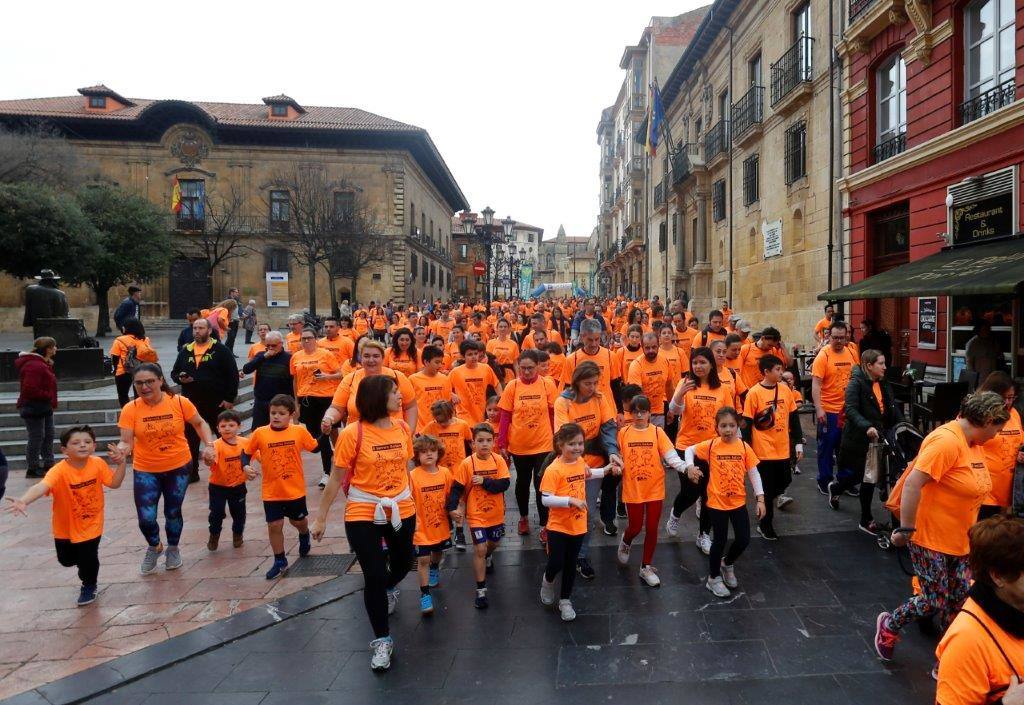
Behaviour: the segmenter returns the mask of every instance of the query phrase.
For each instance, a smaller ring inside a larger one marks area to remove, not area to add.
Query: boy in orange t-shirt
[[[19,499],[8,498],[10,505],[6,511],[27,516],[27,506],[44,495],[52,494],[52,529],[58,562],[65,567],[76,566],[82,583],[77,604],[80,608],[93,602],[96,597],[99,566],[98,549],[103,530],[104,518],[104,499],[103,486],[115,489],[121,485],[126,471],[126,454],[115,444],[108,444],[108,456],[115,464],[115,470],[111,469],[104,460],[93,455],[96,448],[95,433],[89,425],[70,427],[60,437],[61,452],[67,457],[49,469],[43,479],[29,488]]]
[[[302,451],[312,452],[318,448],[318,443],[304,426],[290,424],[296,409],[295,399],[281,393],[272,399],[269,406],[270,425],[256,428],[249,438],[241,460],[247,476],[256,477],[250,461],[258,452],[262,473],[262,495],[270,542],[275,561],[265,577],[270,581],[286,572],[288,565],[284,547],[283,522],[286,517],[299,533],[299,556],[304,557],[310,552],[310,538],[302,457]]]
[[[439,586],[439,569],[442,553],[451,547],[449,513],[447,509],[448,497],[454,480],[449,469],[437,464],[446,455],[444,443],[433,435],[421,435],[413,443],[413,455],[416,466],[410,473],[411,491],[416,508],[416,529],[412,540],[416,551],[421,597],[421,614],[427,615],[433,613],[434,607],[430,589]]]
[[[447,507],[458,525],[464,516],[469,526],[474,546],[473,564],[476,581],[475,608],[486,609],[489,604],[487,595],[486,574],[493,572],[493,554],[505,533],[504,518],[505,511],[504,494],[510,484],[510,475],[507,464],[501,456],[492,452],[495,435],[490,425],[481,423],[473,427],[473,454],[464,460],[455,470],[455,478]]]
[[[458,416],[470,424],[478,424],[483,421],[488,387],[492,388],[500,395],[502,387],[493,370],[487,364],[480,364],[485,353],[483,344],[476,341],[464,341],[459,348],[465,360],[464,364],[454,368],[449,375],[453,392],[459,396]]]
[[[471,450],[472,436],[471,427],[463,420],[455,416],[452,402],[445,400],[438,400],[433,403],[429,410],[433,419],[420,433],[438,438],[444,446],[443,460],[439,461],[443,466],[453,470],[468,456]]]
[[[213,551],[217,549],[226,509],[230,512],[232,520],[232,543],[235,548],[242,547],[246,517],[246,479],[255,479],[255,472],[243,470],[242,456],[246,448],[245,442],[238,435],[242,420],[236,411],[229,409],[221,412],[217,418],[217,430],[219,437],[213,444],[216,460],[210,467],[209,490],[209,525],[210,535],[207,546],[208,550]]]

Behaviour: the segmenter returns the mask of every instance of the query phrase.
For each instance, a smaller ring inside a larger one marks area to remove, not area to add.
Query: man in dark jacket
[[[279,331],[269,331],[263,340],[265,349],[243,365],[242,371],[245,375],[255,373],[254,388],[254,403],[251,429],[269,424],[269,402],[277,394],[293,395],[293,380],[290,370],[290,354],[285,350],[283,337]]]
[[[142,289],[137,286],[133,285],[128,287],[128,295],[118,306],[114,312],[113,317],[116,329],[123,332],[123,323],[130,318],[134,318],[141,321],[141,303]]]
[[[892,337],[886,332],[877,328],[873,320],[869,318],[864,318],[860,325],[862,336],[858,344],[860,353],[873,349],[882,352],[885,357],[887,365],[893,365],[892,352]]]
[[[223,344],[211,338],[211,326],[205,318],[199,318],[193,324],[193,341],[180,350],[171,373],[172,380],[181,385],[182,394],[195,405],[201,417],[215,430],[217,416],[222,410],[232,408],[237,395],[239,379],[237,366],[233,355]],[[200,438],[189,425],[185,427],[192,458],[190,482],[196,482],[199,478],[198,471]]]
[[[180,352],[185,346],[193,341],[193,331],[192,327],[194,322],[201,317],[201,311],[197,308],[192,308],[187,311],[186,315],[187,325],[183,328],[179,334],[177,342],[177,350]]]

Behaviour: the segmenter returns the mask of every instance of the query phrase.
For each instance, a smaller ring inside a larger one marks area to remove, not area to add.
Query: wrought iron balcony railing
[[[763,101],[764,87],[755,85],[750,88],[731,108],[732,132],[732,137],[734,141],[746,134],[751,128],[762,123],[763,119]]]
[[[1000,85],[982,93],[964,102],[959,106],[960,124],[965,125],[1014,102],[1015,98],[1015,80],[1011,78]]]
[[[729,144],[729,121],[723,119],[718,122],[709,129],[705,136],[705,157],[709,162],[718,155],[727,151]]]
[[[774,107],[794,90],[803,83],[811,81],[813,76],[812,63],[813,37],[801,36],[783,55],[779,60],[771,65],[771,102]]]
[[[873,160],[876,164],[904,152],[906,148],[906,134],[902,132],[878,144],[873,149]]]

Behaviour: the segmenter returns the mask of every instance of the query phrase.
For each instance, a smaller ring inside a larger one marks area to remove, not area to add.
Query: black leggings
[[[58,561],[62,566],[69,567],[78,566],[78,575],[84,587],[96,587],[99,568],[98,549],[101,537],[97,537],[88,541],[73,543],[68,539],[54,539],[55,547]]]
[[[530,486],[532,481],[535,492],[535,497],[540,525],[544,526],[547,522],[548,510],[541,502],[541,494],[539,487],[542,475],[541,466],[548,453],[541,453],[530,455],[511,455],[516,472],[515,495],[519,512],[521,517],[526,517],[529,513]]]
[[[562,572],[560,599],[570,599],[576,575],[576,562],[585,534],[571,535],[552,530],[548,534],[548,560],[544,575],[546,581],[553,582],[556,576]]]
[[[789,458],[780,460],[762,460],[758,465],[759,472],[763,485],[766,512],[765,517],[762,521],[762,527],[772,527],[775,504],[775,498],[781,495],[790,482],[791,478],[791,470]]]
[[[877,484],[863,481],[865,470],[865,464],[860,462],[859,467],[850,469],[845,473],[839,473],[836,480],[840,494],[855,487],[860,483],[859,497],[861,512],[860,522],[866,525],[873,519],[871,507]]]
[[[719,510],[710,508],[705,505],[702,509],[702,518],[706,515],[711,523],[712,529],[712,544],[709,556],[710,577],[714,578],[719,576],[724,553],[724,561],[726,565],[732,566],[748,546],[750,539],[750,523],[747,509],[745,505],[732,510]],[[726,554],[725,547],[728,536],[728,527],[731,522],[733,528],[734,540]]]
[[[703,509],[707,502],[707,488],[709,477],[709,467],[706,461],[695,459],[696,466],[702,473],[702,478],[696,483],[692,482],[684,473],[678,473],[680,481],[680,490],[673,503],[672,514],[678,518],[700,498],[702,505],[702,509],[699,521],[699,533],[709,533],[711,528],[710,520],[707,514]],[[680,458],[684,458],[683,452],[677,450]]]
[[[120,406],[123,407],[129,403],[129,392],[133,392],[132,374],[127,374],[116,375],[114,379],[119,402]],[[137,394],[133,395],[137,398]]]
[[[321,435],[321,422],[332,401],[332,397],[305,396],[298,399],[299,411],[299,420],[314,438],[318,439],[318,451],[321,456],[323,474],[330,474],[332,463],[332,451],[330,437]]]
[[[347,540],[357,558],[364,576],[364,604],[376,639],[389,636],[387,591],[397,585],[409,572],[413,555],[412,539],[415,532],[416,517],[412,516],[402,520],[401,526],[396,532],[390,523],[378,525],[370,521],[345,521]],[[386,552],[382,546],[382,539],[388,548]]]

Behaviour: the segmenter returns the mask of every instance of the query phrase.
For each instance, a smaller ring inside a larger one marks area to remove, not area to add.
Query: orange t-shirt
[[[694,329],[687,326],[683,331],[676,329],[676,346],[683,351],[688,359],[695,344],[694,340],[699,333]]]
[[[452,472],[446,467],[438,467],[435,472],[430,472],[417,465],[408,476],[415,506],[416,527],[412,542],[417,546],[432,546],[450,539],[450,524],[446,504],[453,482]]]
[[[662,459],[668,452],[674,452],[673,445],[663,429],[649,423],[646,429],[638,429],[631,425],[621,428],[618,433],[618,442],[624,465],[622,480],[622,502],[627,503],[639,503],[663,500],[665,496],[665,473]]]
[[[559,354],[549,353],[549,368],[550,376],[557,386],[560,384],[561,377],[565,362],[565,354]]]
[[[509,453],[520,455],[529,455],[549,452],[553,449],[552,411],[558,392],[554,383],[550,379],[541,377],[534,382],[528,384],[517,378],[511,381],[504,389],[498,404],[498,408],[511,414],[511,421],[508,431],[507,449]]]
[[[752,441],[751,445],[758,458],[765,460],[781,460],[790,458],[789,430],[789,414],[797,410],[797,404],[792,391],[785,385],[780,383],[770,389],[759,382],[748,390],[743,409],[743,416],[752,419],[763,410],[775,406],[775,418],[773,427],[764,431],[751,427]]]
[[[387,320],[385,316],[381,314],[375,314],[372,319],[372,326],[375,331],[385,331],[387,328]]]
[[[673,372],[671,364],[660,351],[652,363],[643,355],[631,363],[626,380],[626,383],[639,385],[650,400],[652,413],[657,415],[664,414],[665,402],[675,388],[672,384]]]
[[[556,342],[564,348],[565,345],[561,335],[557,330],[547,330],[546,332],[548,342]],[[524,337],[522,345],[523,350],[536,348],[533,332],[532,331]]]
[[[164,394],[156,405],[150,405],[141,399],[135,399],[124,407],[121,411],[118,423],[119,428],[132,430],[134,435],[133,466],[136,472],[164,472],[180,468],[190,462],[191,456],[185,433],[185,425],[198,414],[196,407],[185,396]]]
[[[295,381],[298,397],[332,397],[339,383],[338,379],[319,379],[315,376],[315,372],[319,371],[326,374],[334,374],[340,372],[341,365],[333,353],[319,347],[312,353],[306,353],[303,349],[291,355],[289,363],[290,371]]]
[[[935,653],[939,663],[935,703],[942,705],[971,705],[1000,702],[1008,687],[1012,675],[1024,673],[1024,639],[1011,635],[998,625],[972,598],[968,598],[937,646]]]
[[[384,366],[402,373],[409,376],[417,372],[420,368],[417,352],[413,346],[407,353],[396,356],[392,348],[387,349],[384,356]]]
[[[503,341],[497,338],[493,338],[486,343],[486,351],[494,355],[497,363],[505,368],[506,373],[504,382],[510,380],[514,375],[514,371],[509,366],[514,365],[518,358],[520,353],[520,349],[517,343],[510,338]]]
[[[443,337],[446,341],[450,333],[456,322],[452,319],[445,321],[439,319],[434,321],[430,325],[430,329],[437,335]]]
[[[969,553],[968,529],[975,523],[978,510],[983,500],[992,491],[992,480],[985,466],[983,449],[979,446],[969,446],[958,421],[954,420],[937,428],[924,439],[913,468],[929,475],[933,479],[922,487],[916,521],[916,532],[910,536],[915,544],[931,550],[955,556],[965,556]]]
[[[285,348],[290,353],[294,353],[301,350],[301,333],[297,333],[293,331],[286,334],[285,341]]]
[[[672,371],[672,377],[671,386],[673,389],[675,385],[680,380],[683,373],[689,371],[689,357],[682,352],[677,346],[673,345],[668,348],[659,347],[659,355],[665,357],[669,364]]]
[[[395,497],[406,489],[409,483],[408,462],[412,457],[412,443],[407,426],[403,423],[392,422],[391,428],[383,429],[371,423],[350,423],[340,432],[335,450],[334,462],[337,467],[351,469],[351,486],[370,494],[382,497]],[[373,521],[375,504],[348,501],[345,510],[345,521]],[[410,498],[399,503],[399,512],[402,519],[407,518],[415,513],[414,499]],[[362,427],[362,439],[359,443],[359,431]],[[357,443],[359,452],[356,458]]]
[[[812,376],[821,378],[821,404],[826,413],[840,413],[843,409],[845,402],[845,390],[857,361],[852,352],[847,347],[838,353],[829,346],[822,349],[815,358],[812,365]]]
[[[129,349],[134,348],[136,352],[136,358],[141,362],[157,362],[158,356],[149,338],[139,339],[131,335],[121,335],[114,339],[108,354],[119,358],[115,375],[122,375],[126,373],[124,369],[124,360],[128,353]]]
[[[233,487],[244,484],[246,481],[241,460],[241,456],[247,447],[247,440],[236,436],[236,443],[232,445],[221,438],[217,438],[213,445],[216,456],[214,463],[210,468],[209,484],[227,487]]]
[[[680,420],[676,443],[677,449],[683,449],[700,442],[715,437],[717,433],[715,416],[720,408],[734,405],[734,396],[730,387],[722,385],[715,390],[703,385],[687,392],[683,397],[684,411]]]
[[[340,366],[353,357],[355,348],[354,343],[350,337],[340,334],[336,339],[332,340],[326,337],[322,338],[317,341],[318,347],[332,353]]]
[[[438,461],[439,465],[450,468],[456,468],[467,456],[465,443],[473,441],[470,425],[462,419],[455,416],[447,426],[442,426],[435,421],[431,421],[423,430],[420,435],[431,435],[441,440],[445,448],[444,456]]]
[[[738,438],[728,442],[716,437],[695,445],[694,456],[709,463],[709,478],[707,492],[707,506],[716,509],[726,511],[745,506],[745,477],[749,469],[757,466],[758,458],[750,446]]]
[[[1016,408],[1011,408],[1009,420],[995,437],[982,446],[987,469],[992,479],[992,490],[982,503],[1006,508],[1011,504],[1012,486],[1017,453],[1024,440],[1021,418]]]
[[[824,332],[828,330],[831,324],[831,320],[827,317],[822,319],[815,325],[814,332],[815,339],[820,340],[822,339]]]
[[[487,479],[497,480],[511,478],[507,464],[501,456],[493,452],[488,459],[481,459],[474,453],[454,469],[455,479],[465,488],[466,520],[471,528],[487,528],[503,524],[505,510],[503,494],[494,494],[485,490],[482,485],[472,485],[472,476],[479,475]]]
[[[266,352],[266,345],[262,342],[258,341],[250,346],[247,356],[247,360],[252,360],[257,355],[261,352]]]
[[[459,396],[459,403],[456,407],[457,415],[471,425],[484,421],[488,386],[497,389],[499,381],[493,370],[487,365],[479,363],[471,369],[467,364],[454,368],[449,375],[453,392]]]
[[[408,380],[413,388],[418,409],[416,434],[422,434],[426,426],[431,423],[432,419],[430,408],[435,401],[442,400],[450,400],[452,393],[451,383],[447,376],[440,374],[430,376],[421,371],[409,376]]]
[[[359,312],[353,320],[353,330],[355,330],[358,338],[365,335],[369,332],[369,324],[365,312]]]
[[[359,368],[345,376],[335,391],[332,400],[332,406],[347,409],[347,423],[351,424],[359,420],[359,413],[355,403],[359,385],[366,375],[366,368]],[[408,378],[402,373],[382,367],[382,374],[392,377],[396,381],[402,400],[403,409],[409,407],[415,400],[415,391]],[[403,418],[403,412],[400,410],[392,414],[392,418],[397,420]]]
[[[544,471],[539,488],[542,493],[557,496],[586,500],[586,479],[587,465],[581,457],[572,463],[566,463],[558,456]],[[587,508],[568,507],[550,507],[546,526],[548,530],[574,536],[584,535],[587,531]]]
[[[262,500],[267,501],[281,501],[301,498],[307,496],[303,471],[302,450],[310,452],[317,450],[318,443],[303,425],[291,425],[281,430],[276,430],[268,425],[255,429],[246,442],[246,453],[252,457],[259,453],[262,479]]]
[[[595,355],[588,355],[582,348],[566,356],[566,360],[563,366],[561,380],[563,387],[571,385],[572,375],[578,365],[584,361],[592,361],[599,367],[601,374],[599,385],[599,389],[609,400],[614,398],[611,386],[612,380],[623,378],[623,370],[617,358],[608,348],[600,347]]]
[[[741,395],[747,391],[747,389],[738,373],[734,369],[724,366],[716,368],[721,384],[732,389],[733,401],[730,405],[738,411],[742,408]]]
[[[602,425],[609,421],[614,421],[616,413],[611,401],[598,391],[583,404],[560,394],[556,399],[554,405],[554,428],[558,429],[567,423],[576,423],[583,428],[585,439],[589,441],[598,437]],[[596,467],[604,464],[604,459],[597,455],[584,454],[583,459],[589,466]]]
[[[765,351],[752,342],[742,346],[739,358],[739,373],[746,387],[751,388],[764,378],[759,368],[759,362],[763,356],[770,354],[780,358],[785,367],[788,363],[789,359],[784,350],[777,346]]]
[[[42,480],[53,499],[52,508],[52,536],[57,539],[67,539],[74,543],[86,542],[102,535],[104,519],[104,499],[103,486],[113,482],[113,471],[102,458],[91,456],[86,459],[85,467],[78,469],[66,460],[59,461],[47,471]]]
[[[628,371],[632,362],[638,358],[643,356],[643,352],[642,347],[639,347],[635,350],[630,350],[625,344],[624,346],[615,350],[614,354],[618,358],[620,369]]]

